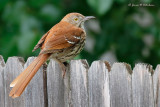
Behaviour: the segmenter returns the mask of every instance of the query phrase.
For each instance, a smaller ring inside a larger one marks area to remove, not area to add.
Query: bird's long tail
[[[38,56],[25,70],[14,80],[13,81],[10,85],[10,87],[13,87],[11,91],[10,92],[9,96],[13,98],[19,97],[22,93],[33,77],[42,65],[49,57],[51,55],[47,54],[42,54]]]

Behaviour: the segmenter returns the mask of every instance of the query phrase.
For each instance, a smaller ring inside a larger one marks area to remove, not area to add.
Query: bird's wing
[[[81,37],[81,35],[85,34],[84,33],[83,29],[76,27],[73,26],[68,28],[66,27],[63,29],[57,30],[55,34],[52,33],[52,35],[48,34],[47,38],[46,38],[44,43],[42,47],[41,53],[48,53],[50,51],[54,50],[67,48],[73,46],[80,41]]]
[[[32,51],[33,52],[39,48],[41,47],[45,40],[50,31],[47,32],[47,33],[43,35],[41,39],[39,40],[37,44]]]

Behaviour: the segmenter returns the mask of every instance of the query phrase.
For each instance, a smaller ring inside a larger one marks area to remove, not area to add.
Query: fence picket
[[[48,106],[51,107],[64,107],[64,85],[62,76],[62,72],[58,64],[58,63],[53,60],[51,60],[48,66],[47,71],[47,83],[48,99]]]
[[[8,58],[7,62],[4,68],[4,81],[5,87],[4,85],[5,91],[5,107],[23,107],[25,106],[24,95],[23,95],[18,98],[12,99],[13,98],[9,97],[9,93],[11,89],[10,86],[10,84],[13,80],[14,79],[23,71],[23,67],[24,63],[23,58],[15,57],[12,57]]]
[[[131,82],[131,77],[130,73],[132,72],[131,68],[128,64],[122,63],[114,63],[112,67],[111,72],[109,72],[109,81],[111,100],[111,107],[132,107],[132,102],[131,97],[132,99],[131,93],[132,95],[131,90],[131,86],[132,80]]]
[[[38,72],[37,72],[33,78],[30,82],[28,86],[26,88],[24,93],[23,93],[25,96],[25,107],[44,107],[44,97],[43,82],[43,71],[42,67],[41,67]],[[24,66],[24,70],[35,58],[36,57],[32,57],[28,58],[28,59]]]
[[[153,75],[154,91],[154,101],[155,107],[160,107],[160,99],[159,101],[160,95],[160,65],[157,65],[157,66]]]
[[[4,97],[5,99],[5,95],[4,82],[4,68],[5,64],[2,56],[0,54],[0,103],[1,107],[5,107],[5,100]]]
[[[104,90],[105,85],[106,81],[107,80],[109,79],[108,74],[108,70],[105,63],[101,61],[97,61],[93,62],[88,72],[88,85],[89,101],[89,107],[110,107],[110,96],[106,96],[109,95],[108,91]],[[106,87],[105,89],[107,89]]]
[[[70,105],[68,106],[73,107],[79,107],[77,106],[84,107],[88,107],[88,99],[87,84],[87,75],[88,65],[86,60],[72,60],[70,63],[70,82],[69,80],[70,84],[69,83],[70,87],[70,93],[71,91],[70,95],[71,93],[70,97],[71,95],[70,101]]]
[[[153,89],[153,85],[151,73],[153,72],[152,67],[150,65],[142,64],[136,64],[136,65],[133,70],[132,79],[132,89],[133,103],[133,107],[154,107],[154,102]]]

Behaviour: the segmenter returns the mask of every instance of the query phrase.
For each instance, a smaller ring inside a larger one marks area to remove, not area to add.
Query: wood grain
[[[47,85],[47,63],[46,62],[42,65],[43,69],[43,84],[44,98],[44,107],[48,107],[48,98]]]
[[[1,107],[5,107],[5,95],[4,82],[4,69],[5,63],[3,58],[0,54],[0,105]]]
[[[70,99],[70,105],[68,106],[73,107],[88,107],[88,99],[87,84],[87,75],[88,65],[86,60],[72,60],[70,63],[70,81],[68,82],[70,82],[69,86],[70,85],[71,98]]]
[[[160,65],[157,65],[157,66],[153,75],[154,91],[154,101],[155,107],[160,107]]]
[[[25,90],[24,95],[25,93],[25,107],[44,107],[44,98],[43,83],[43,71],[42,67],[41,67],[38,72],[37,72],[33,78],[30,82],[26,89]],[[29,57],[27,61],[24,66],[24,70],[35,58],[36,57]]]
[[[101,61],[96,61],[94,62],[93,62],[88,72],[88,85],[89,101],[89,107],[110,107],[110,100],[109,91],[104,90],[104,87],[106,88],[105,89],[109,89],[108,83],[109,84],[108,70],[105,63]],[[105,84],[106,86],[104,86]]]
[[[131,88],[132,90],[131,85],[132,81],[130,73],[132,72],[130,65],[129,65],[125,63],[114,63],[111,69],[111,72],[109,72],[109,83],[110,89],[111,103],[111,107],[132,107],[132,93]]]
[[[48,107],[64,107],[64,84],[62,76],[62,72],[60,68],[59,69],[59,64],[53,60],[50,60],[50,62],[47,69],[47,83],[48,99]]]
[[[145,64],[136,64],[136,65],[133,70],[132,79],[132,89],[133,103],[133,107],[154,107],[154,97],[153,88],[152,73],[153,73],[152,66]]]
[[[4,85],[5,91],[5,107],[24,107],[25,105],[24,99],[24,95],[21,96],[17,98],[13,99],[10,97],[9,98],[9,93],[11,89],[10,86],[10,84],[13,80],[14,79],[20,74],[23,70],[24,61],[23,58],[17,57],[11,57],[9,58],[8,58],[7,62],[4,68],[4,81],[5,87]]]

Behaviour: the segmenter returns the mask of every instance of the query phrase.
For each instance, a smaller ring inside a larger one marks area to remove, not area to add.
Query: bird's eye
[[[74,18],[75,21],[79,20],[77,19],[79,18]]]

